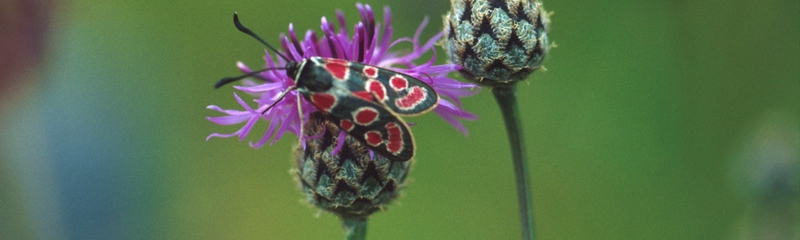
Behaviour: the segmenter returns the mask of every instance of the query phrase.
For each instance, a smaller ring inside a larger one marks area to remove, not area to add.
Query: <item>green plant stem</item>
[[[364,240],[366,237],[367,223],[367,219],[359,218],[341,218],[343,228],[345,232],[345,240]]]
[[[499,106],[503,116],[511,148],[515,177],[516,181],[517,197],[519,207],[522,229],[522,233],[523,239],[530,240],[535,240],[533,215],[532,194],[530,189],[529,176],[524,145],[523,135],[515,93],[516,88],[516,84],[508,86],[495,86],[492,90],[494,96]]]

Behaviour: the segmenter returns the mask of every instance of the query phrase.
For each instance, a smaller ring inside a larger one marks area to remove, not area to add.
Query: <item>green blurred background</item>
[[[203,139],[212,132],[232,132],[239,128],[213,125],[204,118],[218,113],[204,108],[212,103],[227,108],[239,108],[228,88],[214,91],[212,85],[221,77],[239,74],[234,64],[238,59],[251,66],[262,66],[263,45],[234,29],[230,16],[237,10],[245,24],[274,44],[290,22],[298,29],[319,29],[320,16],[335,17],[335,9],[343,10],[351,25],[359,18],[353,1],[254,1],[122,1],[76,0],[55,3],[41,62],[22,76],[14,94],[0,95],[0,239],[340,239],[342,232],[337,218],[306,205],[288,170],[293,167],[290,151],[297,139],[290,135],[272,146],[252,150],[245,141],[255,141],[267,124],[258,124],[252,138],[240,143],[235,139]],[[532,176],[536,226],[539,239],[740,239],[772,219],[763,209],[786,209],[790,229],[798,221],[796,171],[781,174],[749,167],[750,162],[765,158],[767,169],[797,169],[800,116],[800,0],[735,1],[719,0],[689,1],[547,1],[543,6],[553,12],[550,39],[558,44],[544,62],[548,71],[535,73],[518,91]],[[463,101],[466,108],[482,117],[466,124],[470,135],[464,136],[433,114],[411,119],[419,147],[410,182],[402,198],[385,212],[376,213],[369,222],[368,239],[518,239],[520,234],[512,166],[499,111],[490,93],[485,91]],[[379,10],[385,5],[392,6],[395,37],[412,35],[425,15],[432,19],[422,38],[427,39],[442,27],[440,17],[449,10],[449,1],[364,1]],[[773,207],[758,198],[773,177],[788,177],[788,208]],[[787,160],[774,163],[769,152]],[[759,146],[774,146],[760,153]],[[14,1],[3,0],[6,7]]]

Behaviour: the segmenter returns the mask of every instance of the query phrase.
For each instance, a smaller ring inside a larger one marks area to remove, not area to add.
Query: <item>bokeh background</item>
[[[239,74],[234,62],[240,60],[252,66],[262,65],[263,45],[234,29],[230,16],[237,10],[245,23],[273,44],[292,22],[297,29],[319,29],[320,16],[334,17],[336,8],[344,11],[351,25],[358,17],[353,1],[266,1],[246,0],[224,1],[112,1],[92,0],[50,1],[0,0],[0,37],[3,43],[0,106],[0,239],[340,239],[342,233],[338,220],[307,205],[288,171],[293,167],[290,150],[297,140],[293,135],[257,150],[235,139],[203,139],[212,132],[234,132],[238,127],[217,126],[204,119],[217,113],[204,108],[212,103],[227,108],[238,108],[229,88],[213,90],[212,85],[221,77]],[[553,13],[550,37],[558,44],[544,62],[548,71],[535,73],[518,89],[534,193],[536,226],[539,239],[791,239],[799,235],[800,123],[800,0],[735,1],[721,0],[687,1],[564,1],[547,0],[544,7]],[[511,162],[499,111],[488,91],[464,100],[465,107],[482,118],[466,124],[470,135],[464,136],[433,114],[411,119],[419,148],[410,183],[403,197],[386,211],[375,214],[369,223],[369,239],[517,239],[520,235]],[[449,8],[449,1],[364,0],[378,10],[389,4],[394,14],[395,36],[410,36],[426,15],[432,19],[422,38],[428,38],[441,28],[441,17]]]

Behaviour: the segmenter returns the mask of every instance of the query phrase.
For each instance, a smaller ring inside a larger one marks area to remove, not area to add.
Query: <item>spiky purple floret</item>
[[[347,29],[344,16],[341,11],[337,11],[339,31],[323,17],[321,27],[323,35],[320,39],[315,32],[308,30],[303,41],[298,40],[293,25],[289,24],[289,34],[280,36],[280,42],[284,55],[292,61],[299,61],[314,56],[343,59],[393,70],[413,76],[431,85],[442,98],[439,105],[433,111],[466,135],[467,132],[459,119],[476,120],[477,116],[463,110],[458,99],[476,94],[478,85],[460,82],[448,77],[448,73],[460,70],[459,66],[452,64],[435,65],[436,54],[426,63],[419,65],[413,62],[429,51],[434,51],[434,43],[441,38],[442,32],[436,35],[423,44],[418,40],[428,21],[427,17],[421,23],[413,38],[400,38],[392,41],[391,13],[389,7],[384,8],[384,26],[377,22],[369,5],[356,4],[362,20],[356,23],[351,37]],[[260,120],[270,121],[270,125],[258,142],[249,144],[256,148],[263,146],[272,138],[271,144],[278,140],[287,132],[302,136],[301,125],[316,108],[299,96],[296,91],[290,91],[285,97],[266,113],[260,114],[270,105],[277,101],[280,94],[294,85],[294,81],[281,69],[273,69],[285,66],[286,61],[280,58],[273,59],[268,51],[265,56],[266,68],[274,68],[254,76],[263,82],[244,81],[244,85],[233,88],[256,97],[257,108],[253,109],[234,93],[234,97],[245,110],[225,110],[212,104],[206,108],[226,114],[225,116],[207,117],[211,122],[221,125],[231,125],[245,123],[243,127],[231,134],[212,133],[207,139],[214,137],[229,137],[238,136],[241,141],[248,135],[254,124]],[[402,42],[410,42],[413,46],[412,50],[404,55],[387,51],[393,46]],[[252,73],[251,69],[240,62],[236,65],[245,73]],[[301,120],[298,104],[301,108],[303,115]]]

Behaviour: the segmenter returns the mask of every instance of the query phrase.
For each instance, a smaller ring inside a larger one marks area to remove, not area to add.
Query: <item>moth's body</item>
[[[411,76],[386,69],[339,59],[313,57],[297,62],[289,62],[286,67],[287,75],[294,79],[299,93],[351,136],[365,143],[369,148],[387,158],[397,161],[406,161],[411,159],[415,151],[415,144],[411,133],[407,125],[400,117],[418,115],[433,109],[438,103],[439,97],[429,85]]]

